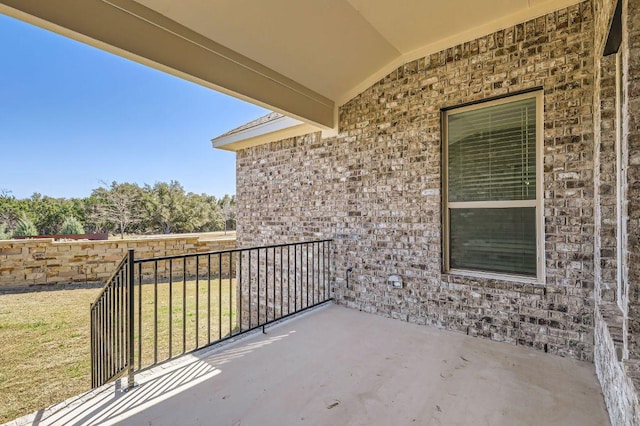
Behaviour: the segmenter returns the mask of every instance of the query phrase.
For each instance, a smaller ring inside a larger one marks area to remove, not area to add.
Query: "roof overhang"
[[[268,143],[275,141],[291,138],[319,131],[322,130],[317,127],[286,116],[280,116],[272,120],[266,122],[251,126],[245,129],[226,134],[213,139],[212,144],[214,148],[218,148],[230,151],[235,151]]]
[[[0,0],[0,12],[138,62],[275,111],[281,112],[322,128],[334,128],[335,103],[326,97],[244,55],[240,54],[137,2],[129,0]]]
[[[291,130],[270,131],[267,126],[263,135],[242,131],[254,145],[265,141],[265,135],[278,138],[308,130],[337,130],[338,108],[398,67],[416,59],[575,4],[580,0],[458,0],[454,2],[435,0],[297,0],[215,0],[0,0],[0,12],[23,20],[283,114],[299,121],[291,121]],[[242,145],[237,134],[214,143],[225,150]]]

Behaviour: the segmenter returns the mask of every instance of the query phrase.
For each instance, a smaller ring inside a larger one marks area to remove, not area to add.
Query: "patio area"
[[[206,350],[179,359],[136,376],[138,387],[130,392],[123,392],[111,384],[53,407],[13,421],[8,425],[101,424],[148,425],[277,425],[300,424],[327,425],[387,425],[391,424],[450,425],[570,425],[605,425],[609,422],[593,364],[563,358],[520,347],[469,337],[462,334],[402,322],[328,304],[268,328],[266,334],[256,333],[214,350]]]

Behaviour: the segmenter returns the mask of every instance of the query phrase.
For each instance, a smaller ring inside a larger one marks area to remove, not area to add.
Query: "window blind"
[[[448,118],[448,189],[450,202],[469,201],[531,200],[536,198],[536,102],[534,98],[470,111],[453,115]]]
[[[450,267],[457,269],[479,270],[488,272],[509,273],[531,276],[536,274],[536,241],[535,208],[524,208],[451,209],[450,218]]]

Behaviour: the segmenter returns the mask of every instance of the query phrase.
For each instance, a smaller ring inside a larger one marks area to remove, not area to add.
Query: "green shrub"
[[[2,223],[0,223],[0,240],[6,240],[11,239],[11,233],[7,231],[7,227],[6,224]]]
[[[60,234],[66,234],[64,235],[73,234],[84,234],[85,230],[79,220],[74,217],[67,217],[64,221],[61,228]]]
[[[22,217],[24,218],[19,219],[16,227],[13,234],[15,236],[34,236],[38,235],[38,231],[32,221],[26,217]]]

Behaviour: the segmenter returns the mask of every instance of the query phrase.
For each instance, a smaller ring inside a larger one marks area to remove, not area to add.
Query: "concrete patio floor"
[[[266,329],[268,334],[254,334],[216,350],[203,352],[154,369],[135,377],[140,386],[130,392],[119,391],[112,385],[66,402],[64,406],[46,410],[9,423],[39,425],[62,424],[181,425],[561,425],[608,425],[609,421],[593,365],[506,344],[497,343],[435,328],[410,324],[333,305],[329,305]]]

